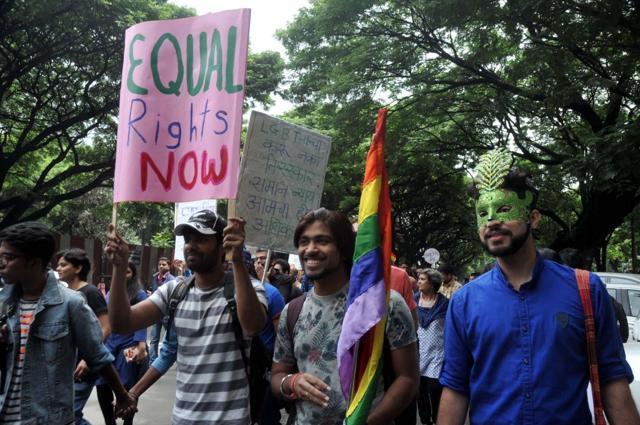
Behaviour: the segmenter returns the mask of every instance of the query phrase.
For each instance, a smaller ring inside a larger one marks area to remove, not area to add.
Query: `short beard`
[[[507,246],[496,248],[491,249],[486,241],[482,240],[481,242],[485,250],[495,257],[506,257],[514,254],[520,250],[527,240],[531,232],[531,228],[529,223],[527,223],[527,228],[525,232],[521,235],[514,237],[510,231],[511,237],[511,243]]]
[[[305,269],[305,272],[306,276],[312,281],[316,281],[324,278],[330,275],[335,272],[338,268],[328,269],[330,268],[326,268],[313,274],[308,273]],[[340,267],[341,265],[337,266]]]
[[[329,274],[329,271],[325,269],[321,271],[316,273],[317,274],[312,274],[308,273],[305,271],[307,278],[313,281],[315,281],[323,278]]]
[[[206,255],[200,255],[199,261],[194,265],[190,264],[188,261],[185,263],[190,270],[195,273],[207,273],[215,271],[221,265],[214,260],[217,259],[217,255],[210,256]]]

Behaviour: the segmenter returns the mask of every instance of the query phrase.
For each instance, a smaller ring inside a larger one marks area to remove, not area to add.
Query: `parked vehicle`
[[[640,314],[640,274],[603,272],[595,272],[602,280],[611,296],[621,303],[626,314],[629,327],[629,332],[630,338],[636,341],[640,341],[640,326],[636,326],[637,319]]]

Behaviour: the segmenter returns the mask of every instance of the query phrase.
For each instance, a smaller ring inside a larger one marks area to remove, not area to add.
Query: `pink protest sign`
[[[240,140],[248,44],[250,9],[238,9],[197,17],[140,23],[126,30],[124,60],[121,89],[114,190],[114,202],[133,201],[179,202],[206,199],[235,198],[237,190]]]

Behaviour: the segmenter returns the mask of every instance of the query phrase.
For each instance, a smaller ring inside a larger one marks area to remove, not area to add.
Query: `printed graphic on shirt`
[[[293,344],[286,327],[288,306],[284,309],[279,322],[274,358],[274,362],[296,363],[300,371],[310,373],[322,380],[330,387],[328,407],[323,408],[305,400],[298,400],[296,404],[297,411],[296,424],[338,425],[343,423],[347,405],[341,389],[337,364],[337,344],[341,330],[348,288],[346,287],[335,294],[327,296],[318,296],[313,289],[308,294],[294,329]],[[411,314],[402,297],[396,291],[391,291],[389,318],[387,322],[386,336],[391,350],[408,345],[416,340]],[[383,383],[381,377],[378,389],[378,401],[383,392]]]

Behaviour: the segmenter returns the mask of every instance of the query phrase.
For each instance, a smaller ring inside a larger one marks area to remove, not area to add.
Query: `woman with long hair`
[[[115,356],[114,366],[118,373],[123,385],[127,390],[131,389],[148,368],[148,356],[146,342],[147,336],[146,327],[133,333],[126,334],[112,333],[105,342],[106,347]],[[98,400],[106,425],[116,425],[112,404],[114,399],[112,390],[101,378],[97,386]],[[133,262],[129,261],[127,272],[127,292],[129,301],[132,306],[148,297],[139,281],[137,267]],[[133,421],[133,415],[124,419],[124,425],[131,425]],[[107,304],[110,296],[107,292]]]
[[[88,284],[87,279],[92,266],[86,251],[78,248],[72,248],[56,254],[58,259],[56,271],[60,281],[67,283],[68,287],[82,294],[99,321],[103,334],[103,342],[110,332],[106,302],[99,290],[94,285]],[[79,358],[74,375],[74,409],[76,425],[85,425],[90,424],[83,417],[83,409],[96,383],[97,374],[90,373],[86,363],[83,359]]]
[[[420,360],[420,382],[418,400],[418,408],[421,424],[436,424],[442,387],[438,381],[441,372],[444,356],[444,324],[449,300],[442,294],[438,292],[442,283],[443,278],[440,272],[430,269],[418,273],[418,286],[419,292],[415,296],[418,314],[418,333]]]

